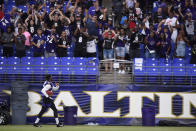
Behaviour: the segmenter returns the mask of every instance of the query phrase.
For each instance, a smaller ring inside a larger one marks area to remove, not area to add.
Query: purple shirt
[[[35,34],[32,39],[33,42],[39,46],[41,47],[39,48],[38,48],[35,46],[33,46],[34,53],[35,52],[42,52],[43,50],[43,43],[41,46],[40,42],[43,41],[45,41],[45,36],[43,33],[40,37],[38,34]]]
[[[89,9],[88,14],[90,14],[92,16],[96,14],[96,8],[93,6],[92,5]],[[100,6],[99,9],[100,11]]]
[[[147,46],[149,49],[150,50],[155,50],[156,42],[154,38],[152,38],[148,37],[147,40],[148,42]]]
[[[125,47],[125,41],[124,40],[126,39],[125,36],[122,38],[118,38],[116,42],[116,46],[119,47]]]
[[[57,42],[59,38],[58,34],[54,33],[56,34],[51,34],[51,32],[48,36],[47,34],[46,45],[46,51],[50,53],[55,53],[56,52],[57,44],[54,39],[54,38],[51,37],[54,36],[57,40]]]
[[[10,22],[10,16],[9,15],[5,15],[0,21],[0,28],[5,32],[6,32],[8,25],[9,27],[11,23]]]

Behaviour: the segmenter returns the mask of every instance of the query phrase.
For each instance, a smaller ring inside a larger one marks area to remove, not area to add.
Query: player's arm
[[[46,85],[45,85],[43,89],[41,91],[44,95],[44,96],[48,98],[50,96],[45,92],[51,88],[52,87],[48,84]]]
[[[53,91],[57,91],[59,88],[59,83],[56,83],[56,86],[53,86],[52,89]]]

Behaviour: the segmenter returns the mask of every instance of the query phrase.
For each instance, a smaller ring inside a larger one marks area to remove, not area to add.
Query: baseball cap
[[[108,35],[112,35],[112,32],[110,31],[109,30]]]
[[[164,25],[164,28],[167,29],[169,28],[168,25]]]
[[[162,16],[160,15],[157,16],[158,19],[162,19]]]
[[[107,19],[110,21],[112,21],[112,18],[110,17]]]
[[[80,17],[80,13],[79,15],[77,12],[76,17]]]
[[[185,11],[187,12],[191,12],[191,10],[189,8]]]

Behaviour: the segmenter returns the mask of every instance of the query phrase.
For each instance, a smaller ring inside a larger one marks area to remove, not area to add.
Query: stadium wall
[[[53,98],[57,107],[58,111],[60,115],[60,119],[63,120],[63,106],[72,106],[76,105],[78,108],[78,124],[86,124],[111,125],[142,125],[142,110],[141,112],[142,107],[155,107],[156,113],[156,124],[160,120],[174,120],[179,122],[188,123],[196,123],[196,93],[192,91],[196,88],[195,87],[182,85],[184,86],[165,86],[153,85],[149,86],[143,85],[116,85],[112,84],[102,85],[94,85],[66,84],[62,84],[59,92],[55,92]],[[28,93],[29,97],[28,109],[27,114],[27,124],[32,124],[41,109],[41,102],[42,98],[41,93],[42,84],[30,84]],[[10,84],[0,84],[1,99],[8,99],[11,94],[10,88]],[[44,115],[41,123],[49,123],[51,124],[55,123],[52,110],[48,110]]]

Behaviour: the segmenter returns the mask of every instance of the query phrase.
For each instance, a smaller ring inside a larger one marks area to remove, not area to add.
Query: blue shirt
[[[123,25],[124,25],[124,21],[129,19],[126,17],[128,16],[123,16],[121,19],[121,20],[120,24]]]
[[[97,36],[97,27],[96,23],[89,19],[87,22],[87,27],[89,36],[90,35]]]

